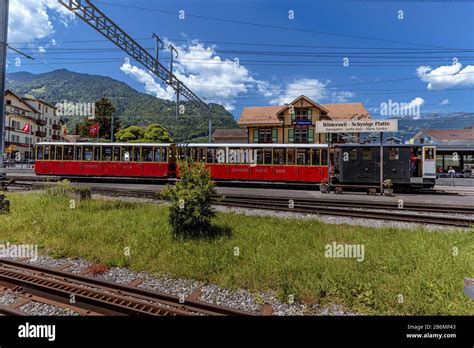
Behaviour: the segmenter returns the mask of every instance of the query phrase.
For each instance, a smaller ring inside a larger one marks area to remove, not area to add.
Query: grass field
[[[82,257],[94,262],[115,266],[125,266],[137,271],[146,270],[158,275],[163,273],[215,283],[223,287],[256,290],[274,290],[283,300],[293,295],[297,301],[326,304],[338,303],[351,310],[369,314],[474,314],[474,302],[463,293],[463,278],[474,276],[474,235],[472,230],[463,232],[408,230],[342,225],[331,225],[313,221],[246,216],[220,213],[215,221],[216,230],[223,232],[221,236],[204,240],[184,240],[173,237],[169,231],[166,206],[96,199],[79,203],[71,210],[68,198],[44,193],[8,193],[13,208],[9,215],[0,215],[0,240],[16,243],[38,244],[41,251],[56,257]],[[325,258],[325,246],[334,242],[363,245],[365,253],[362,263],[353,258]],[[125,256],[125,247],[130,247],[131,256]]]

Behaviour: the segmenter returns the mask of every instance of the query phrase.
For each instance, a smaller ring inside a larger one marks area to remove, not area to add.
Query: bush
[[[169,223],[174,234],[182,236],[190,237],[211,236],[211,220],[217,214],[212,204],[217,195],[215,188],[215,184],[211,179],[210,173],[204,164],[195,162],[179,162],[180,174],[180,180],[174,185],[167,185],[161,192],[161,197],[170,201],[171,205],[169,212]]]

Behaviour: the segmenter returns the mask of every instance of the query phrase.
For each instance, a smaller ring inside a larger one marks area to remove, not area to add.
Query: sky
[[[205,101],[221,104],[237,118],[245,106],[282,105],[303,94],[318,103],[362,102],[374,118],[388,117],[382,105],[397,103],[403,108],[418,107],[421,113],[474,111],[474,2],[410,2],[368,1],[252,0],[99,0],[92,2],[153,55],[156,43],[151,34],[156,33],[165,43],[159,54],[159,61],[168,68],[170,63],[169,44],[179,51],[174,61],[173,70],[180,80]],[[33,73],[41,73],[59,69],[106,76],[125,82],[137,90],[161,98],[175,100],[174,91],[79,18],[75,17],[55,0],[10,0],[8,45],[34,57],[34,61],[9,50],[7,72],[27,71]]]

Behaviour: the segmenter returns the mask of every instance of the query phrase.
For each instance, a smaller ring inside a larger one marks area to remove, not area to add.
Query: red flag
[[[95,124],[90,126],[90,135],[97,135],[99,130],[99,123]]]
[[[30,132],[30,123],[29,121],[27,125],[26,123],[22,129],[22,131],[26,134]]]

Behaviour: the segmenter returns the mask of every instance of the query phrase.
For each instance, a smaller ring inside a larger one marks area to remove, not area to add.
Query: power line
[[[274,29],[285,30],[317,34],[350,38],[354,38],[375,41],[385,42],[428,47],[437,48],[442,48],[446,49],[446,47],[431,45],[416,43],[412,42],[383,39],[365,36],[345,34],[307,29],[273,25],[251,22],[230,19],[198,15],[186,13],[185,15],[189,17],[209,20],[253,26]],[[112,3],[101,1],[97,1],[97,3],[110,6],[135,9],[168,14],[178,15],[178,12],[171,11],[167,10],[148,8],[143,7],[119,4]]]

